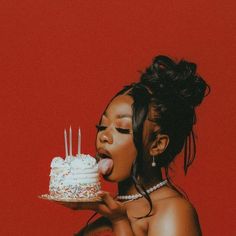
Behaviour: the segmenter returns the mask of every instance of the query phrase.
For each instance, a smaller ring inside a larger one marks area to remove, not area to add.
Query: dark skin
[[[96,203],[87,205],[67,204],[65,205],[72,209],[88,209],[93,210],[101,214],[104,218],[99,219],[99,224],[93,223],[82,233],[87,236],[105,229],[111,229],[116,235],[123,236],[135,235],[152,236],[197,236],[201,235],[200,225],[199,224],[197,214],[193,206],[177,192],[168,186],[164,186],[150,194],[153,205],[153,209],[150,217],[146,217],[142,219],[137,219],[137,217],[146,215],[149,210],[149,202],[144,198],[140,198],[136,200],[127,202],[122,202],[115,199],[107,192],[102,191],[98,194],[103,199],[103,203]],[[130,179],[130,175],[132,163],[136,157],[137,153],[133,140],[132,127],[132,108],[133,98],[127,95],[120,95],[113,100],[109,105],[106,111],[106,115],[102,117],[101,124],[104,128],[98,132],[96,142],[96,149],[102,148],[108,150],[113,161],[113,168],[110,174],[107,176],[105,180],[118,183],[119,194],[127,195],[132,194],[136,194],[137,192],[133,183]],[[158,167],[151,167],[152,156],[158,157],[160,153],[164,152],[169,142],[169,136],[162,134],[158,134],[156,139],[150,142],[149,137],[151,133],[156,131],[160,128],[153,122],[145,119],[143,134],[143,143],[145,151],[144,157],[146,168],[145,176],[140,176],[140,180],[147,189],[162,181],[161,169]],[[122,132],[122,129],[129,130],[129,133]]]

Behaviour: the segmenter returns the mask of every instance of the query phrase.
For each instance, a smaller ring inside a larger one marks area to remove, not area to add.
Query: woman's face
[[[132,164],[136,157],[137,153],[133,140],[132,127],[132,110],[131,106],[133,102],[133,98],[127,95],[120,95],[113,99],[104,113],[102,117],[101,123],[98,127],[98,131],[96,139],[96,146],[98,154],[102,157],[104,153],[108,155],[113,161],[113,167],[110,173],[105,176],[106,179],[110,181],[118,182],[122,181],[126,179],[130,176]]]

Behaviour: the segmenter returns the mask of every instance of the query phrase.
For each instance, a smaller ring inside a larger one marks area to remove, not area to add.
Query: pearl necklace
[[[136,194],[130,195],[118,195],[117,198],[119,200],[135,200],[144,196],[139,193]],[[168,181],[166,180],[163,181],[146,190],[147,193],[149,194],[161,187],[165,185],[165,183],[166,185]]]

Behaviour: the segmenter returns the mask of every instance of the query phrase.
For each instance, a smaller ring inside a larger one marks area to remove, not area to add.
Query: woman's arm
[[[87,227],[83,228],[81,231],[74,235],[75,236],[122,236],[133,235],[133,234],[132,230],[130,233],[130,227],[129,222],[125,222],[120,221],[113,225],[113,227],[110,225],[104,224],[104,217],[102,217]]]
[[[202,235],[197,213],[193,206],[186,200],[181,198],[175,198],[177,199],[172,199],[170,204],[164,207],[154,216],[152,221],[150,222],[148,232],[148,236],[167,236],[165,235],[174,236],[200,236]]]
[[[127,217],[127,219],[123,219],[112,223],[113,231],[114,232],[116,236],[134,236],[130,223],[128,219]]]
[[[112,229],[112,225],[110,221],[106,218],[104,217],[100,217],[93,222],[86,226],[73,236],[92,236],[99,235],[103,236],[114,235]]]
[[[113,232],[118,236],[134,236],[127,214],[126,208],[125,205],[116,201],[110,196],[108,192],[103,191],[100,195],[104,201],[105,205],[100,205],[99,209],[101,214],[101,212],[108,217],[112,224]]]
[[[103,217],[101,217],[86,227],[85,227],[76,234],[74,235],[77,236],[102,236],[114,236],[112,235],[122,236],[133,235],[133,233],[131,229],[130,224],[128,220],[122,220],[111,223],[107,218]]]

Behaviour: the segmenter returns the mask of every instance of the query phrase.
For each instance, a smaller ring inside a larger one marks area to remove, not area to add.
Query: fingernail
[[[98,191],[97,194],[99,195],[103,195],[105,193],[102,191]]]

